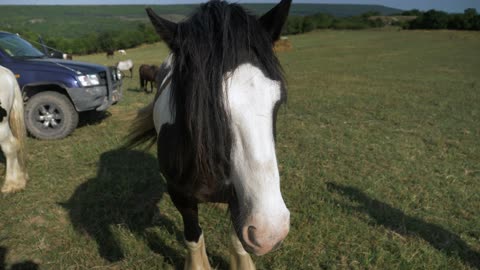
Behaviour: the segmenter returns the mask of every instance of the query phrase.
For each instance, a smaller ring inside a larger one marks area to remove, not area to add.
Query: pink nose
[[[289,220],[289,214],[287,211],[287,214],[275,224],[274,223],[268,224],[262,224],[262,222],[253,222],[243,227],[242,232],[242,237],[244,241],[247,246],[246,249],[258,256],[264,255],[275,250],[279,248],[281,244],[288,234],[290,221]]]

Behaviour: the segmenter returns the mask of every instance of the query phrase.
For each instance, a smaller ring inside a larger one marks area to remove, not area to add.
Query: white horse
[[[130,76],[132,79],[133,75],[133,69],[134,65],[132,60],[130,59],[127,60],[118,62],[116,65],[117,69],[121,71],[121,72],[128,71],[126,70],[130,71],[131,76]]]
[[[117,52],[122,55],[125,56],[127,55],[126,51],[122,49],[120,50],[117,51]]]
[[[6,158],[6,175],[4,184],[1,190],[4,193],[12,193],[23,189],[26,185],[28,177],[25,167],[25,144],[26,132],[24,118],[23,98],[18,84],[15,77],[11,71],[1,66],[0,67],[0,144],[3,152]]]

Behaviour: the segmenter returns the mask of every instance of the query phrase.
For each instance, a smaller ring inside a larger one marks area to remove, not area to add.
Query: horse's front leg
[[[256,269],[254,264],[250,256],[244,249],[234,229],[232,229],[230,237],[231,238],[230,253],[230,270],[254,270]]]
[[[186,270],[209,270],[211,269],[206,252],[206,248],[202,231],[199,225],[198,216],[198,204],[193,200],[185,199],[180,196],[170,192],[171,198],[174,204],[182,216],[184,225],[184,234],[186,246],[188,251],[184,268]]]
[[[19,191],[25,188],[27,180],[27,175],[19,161],[18,157],[18,153],[20,149],[20,142],[14,137],[9,128],[8,123],[5,122],[0,124],[0,144],[3,152],[6,158],[6,175],[4,184],[1,190],[2,193],[11,193]]]

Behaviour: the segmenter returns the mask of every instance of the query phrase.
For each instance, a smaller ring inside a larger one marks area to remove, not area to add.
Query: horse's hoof
[[[4,184],[4,185],[1,190],[2,193],[7,194],[18,192],[24,189],[26,185],[26,182],[22,182],[24,183],[8,183]]]
[[[233,254],[231,255],[230,264],[230,270],[256,270],[255,264],[253,262],[249,254]]]

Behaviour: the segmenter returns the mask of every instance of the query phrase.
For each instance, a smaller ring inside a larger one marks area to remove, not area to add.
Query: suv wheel
[[[27,129],[31,135],[39,139],[50,140],[61,139],[71,134],[78,124],[79,117],[77,112],[68,98],[64,95],[57,92],[43,92],[33,96],[29,99],[25,108],[25,120]]]

